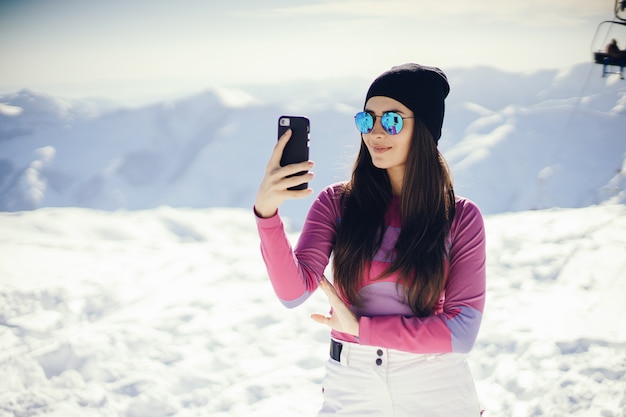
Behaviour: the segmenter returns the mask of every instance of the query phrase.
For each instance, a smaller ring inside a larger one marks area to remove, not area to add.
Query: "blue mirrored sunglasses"
[[[388,134],[393,135],[400,133],[403,127],[403,120],[406,119],[415,118],[404,116],[404,117],[397,113],[392,111],[388,111],[383,113],[381,117],[381,124],[383,128]],[[355,114],[355,123],[357,128],[361,133],[366,134],[370,133],[373,129],[374,124],[378,116],[369,112],[363,111]]]

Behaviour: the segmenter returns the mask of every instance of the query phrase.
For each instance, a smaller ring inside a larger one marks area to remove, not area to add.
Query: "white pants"
[[[330,358],[326,365],[326,375],[323,382],[324,402],[318,416],[338,415],[367,417],[371,416],[392,417],[479,417],[480,409],[473,380],[464,354],[415,354],[394,350],[343,342],[340,363]]]

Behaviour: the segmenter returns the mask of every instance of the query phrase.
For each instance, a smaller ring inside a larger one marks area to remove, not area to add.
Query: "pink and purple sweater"
[[[397,275],[393,274],[383,279],[377,279],[386,268],[394,255],[394,246],[400,232],[400,199],[394,196],[385,218],[386,228],[382,244],[367,270],[359,294],[363,302],[361,307],[349,306],[359,318],[359,338],[332,330],[331,336],[339,340],[394,349],[416,353],[426,353],[469,352],[475,342],[480,326],[485,300],[486,275],[485,264],[486,259],[484,226],[482,216],[477,206],[468,199],[457,198],[455,215],[448,240],[448,258],[446,283],[438,304],[431,315],[426,317],[417,317],[412,313],[400,288],[396,284]],[[340,203],[343,184],[335,184],[322,191],[311,206],[294,251],[287,237],[279,214],[269,218],[256,218],[261,242],[261,250],[273,288],[282,303],[289,308],[300,306],[316,289],[332,254],[337,224],[342,220]]]

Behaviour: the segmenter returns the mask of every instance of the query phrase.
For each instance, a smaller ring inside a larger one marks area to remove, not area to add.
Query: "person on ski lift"
[[[437,146],[442,132],[446,97],[450,89],[446,75],[438,68],[409,63],[392,68],[375,79],[366,93],[363,109],[354,116],[360,139],[360,149],[349,180],[326,186],[312,204],[294,249],[290,244],[279,213],[279,206],[287,199],[308,197],[312,189],[292,191],[287,188],[313,180],[313,172],[298,177],[291,174],[312,169],[312,161],[280,166],[282,152],[291,135],[290,130],[280,137],[268,163],[257,194],[254,207],[262,252],[270,280],[279,299],[288,307],[299,306],[319,287],[329,299],[330,314],[313,314],[312,319],[330,327],[330,353],[323,382],[323,402],[318,415],[373,416],[479,416],[481,412],[475,386],[466,359],[476,340],[484,310],[486,289],[486,257],[484,224],[480,210],[472,201],[455,195],[449,169]],[[332,262],[332,279],[326,279],[323,271]]]
[[[612,39],[612,41],[607,45],[606,50],[607,55],[612,58],[618,59],[622,59],[626,58],[626,49],[624,50],[620,50],[618,46],[617,41],[616,39]]]

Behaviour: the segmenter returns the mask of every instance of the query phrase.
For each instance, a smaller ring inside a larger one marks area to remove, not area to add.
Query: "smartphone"
[[[284,166],[295,163],[307,161],[309,157],[310,122],[308,118],[301,116],[280,116],[278,120],[278,137],[285,133],[288,129],[292,129],[292,135],[287,143],[280,161],[280,165]],[[289,190],[300,190],[308,188],[308,183],[304,183],[291,188],[290,186]],[[304,175],[307,171],[301,171],[292,176]]]

